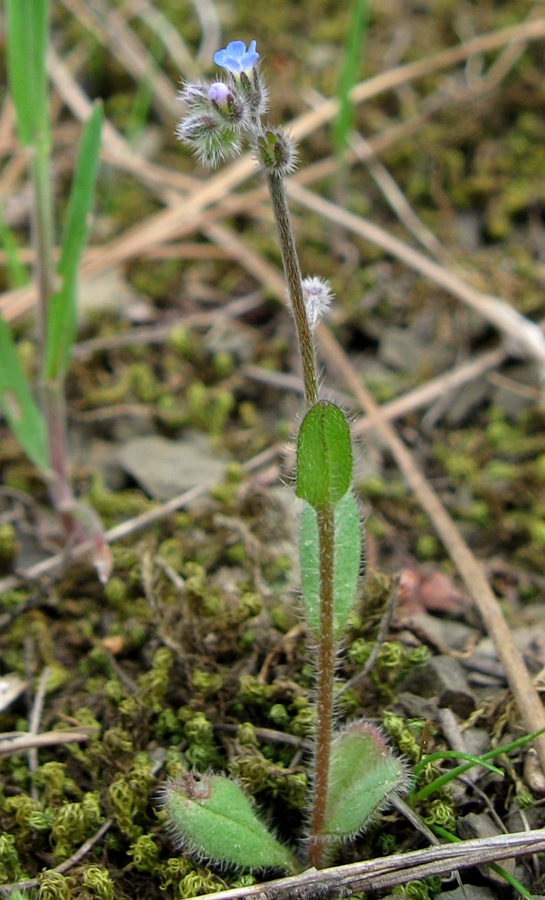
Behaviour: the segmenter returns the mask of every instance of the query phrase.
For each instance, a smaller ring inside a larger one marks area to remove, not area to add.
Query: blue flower
[[[236,76],[243,72],[248,74],[252,69],[260,54],[256,50],[256,41],[252,40],[248,48],[243,41],[233,41],[228,44],[226,48],[220,50],[215,53],[213,59],[216,64],[230,72]]]

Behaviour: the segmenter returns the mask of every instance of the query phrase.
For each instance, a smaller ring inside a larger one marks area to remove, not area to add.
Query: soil
[[[303,623],[298,595],[297,506],[292,495],[293,441],[303,408],[294,326],[269,273],[281,272],[272,218],[261,183],[250,178],[225,199],[220,223],[240,242],[230,255],[204,228],[149,246],[82,283],[81,327],[67,386],[74,489],[110,529],[193,489],[192,498],[112,543],[113,576],[102,586],[89,560],[72,562],[36,580],[24,577],[30,566],[63,548],[63,537],[44,484],[3,424],[0,433],[0,576],[22,575],[0,598],[0,887],[32,880],[29,897],[177,900],[263,879],[193,859],[172,844],[161,807],[161,785],[186,769],[223,771],[236,777],[283,839],[300,848],[306,814],[313,717],[314,651]],[[395,426],[486,572],[538,687],[545,671],[545,413],[539,367],[514,353],[493,325],[450,294],[347,229],[293,204],[302,271],[330,279],[337,298],[326,321],[363,383],[383,405],[499,348],[498,358],[456,389],[444,388],[395,416]],[[354,125],[364,137],[384,140],[379,167],[335,159],[330,126],[316,129],[301,143],[299,172],[308,173],[309,189],[370,220],[537,323],[544,317],[545,77],[542,39],[502,47],[381,92],[356,108]],[[377,438],[325,356],[321,356],[324,395],[338,398],[353,420],[356,490],[365,516],[366,550],[361,589],[339,653],[338,689],[363,670],[396,584],[399,600],[373,669],[338,698],[338,721],[375,721],[410,768],[426,754],[453,749],[479,755],[525,734],[497,655],[445,549],[396,468],[389,448]],[[129,15],[127,3],[88,3],[107,28],[89,27],[79,3],[52,3],[54,46],[63,58],[76,47],[76,79],[90,97],[103,96],[106,114],[139,158],[170,175],[209,179],[174,137],[175,115],[160,98],[158,85],[138,77],[107,44],[118,28],[129,27],[172,86],[180,80],[179,68],[143,19]],[[270,90],[270,120],[286,124],[336,91],[350,7],[325,0],[265,3],[218,2],[222,44],[233,37],[257,40]],[[407,2],[374,3],[357,78],[362,80],[525,20],[531,6],[509,3]],[[543,779],[526,745],[496,761],[504,776],[479,768],[413,806],[424,822],[463,837],[544,827]],[[163,207],[161,191],[106,158],[101,169],[90,243],[97,252]],[[427,846],[427,839],[394,807],[377,817],[357,840],[340,848],[336,862],[343,863]],[[59,103],[53,154],[59,221],[63,216],[73,159],[74,117]],[[203,33],[192,3],[156,2],[208,76],[214,71],[198,55]],[[3,213],[21,248],[29,245],[27,187],[23,174],[10,180]],[[31,730],[82,738],[28,752],[2,752],[4,738]],[[495,872],[474,868],[462,874],[470,895],[485,887],[497,899],[514,891]],[[512,864],[511,872],[530,892],[545,893],[543,860]],[[416,900],[457,889],[456,880],[436,877],[407,884],[400,890]],[[23,362],[32,373],[36,355],[28,319],[17,323]],[[418,775],[420,788],[453,763],[433,762]],[[14,142],[8,152],[2,143],[3,172],[18,158]],[[333,162],[319,181],[311,181],[312,168],[325,159]],[[0,288],[12,289],[8,264],[0,265]],[[214,33],[214,16],[205,23],[205,39]]]

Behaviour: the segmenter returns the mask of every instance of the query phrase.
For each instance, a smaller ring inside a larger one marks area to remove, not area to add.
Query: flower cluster
[[[297,157],[294,142],[280,129],[262,123],[261,118],[267,108],[267,90],[261,79],[255,39],[247,47],[243,41],[233,41],[214,54],[214,62],[225,71],[220,78],[212,83],[194,82],[184,84],[180,96],[187,108],[186,114],[177,126],[177,135],[186,145],[190,146],[201,163],[210,166],[215,166],[228,155],[236,155],[240,152],[243,138],[247,140],[254,151],[260,165],[264,171],[287,175],[294,171]]]
[[[190,146],[201,163],[214,167],[228,155],[237,155],[241,148],[241,139],[244,134],[255,144],[255,132],[259,127],[260,117],[266,108],[266,92],[261,84],[257,62],[259,57],[254,39],[247,48],[243,41],[233,41],[213,55],[215,63],[225,70],[225,76],[209,85],[203,82],[185,83],[180,95],[187,107],[187,113],[177,127],[177,135],[185,143]]]

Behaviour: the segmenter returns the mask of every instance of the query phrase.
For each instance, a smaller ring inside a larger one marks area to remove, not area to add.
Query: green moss
[[[67,900],[71,900],[73,895],[69,878],[60,873],[46,870],[37,875],[40,889],[40,900]]]
[[[70,856],[74,850],[96,831],[104,821],[104,816],[101,809],[100,799],[97,792],[88,792],[83,795],[82,801],[75,803],[66,803],[56,809],[55,814],[55,821],[52,828],[50,839],[54,855],[58,861],[62,861]]]
[[[128,851],[128,855],[132,857],[133,864],[138,871],[147,872],[153,872],[156,867],[156,862],[158,854],[158,847],[156,842],[151,835],[143,834],[132,844]]]
[[[91,896],[99,900],[114,900],[114,883],[108,871],[104,867],[97,865],[90,865],[84,870],[82,879],[84,885],[90,892]]]
[[[0,567],[5,567],[9,565],[17,555],[19,551],[19,544],[16,538],[15,530],[9,522],[0,523]]]
[[[22,880],[26,877],[25,873],[20,863],[16,843],[16,836],[5,832],[0,835],[0,884],[5,884]]]

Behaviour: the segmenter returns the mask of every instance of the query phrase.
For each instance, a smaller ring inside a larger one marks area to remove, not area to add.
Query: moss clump
[[[16,843],[16,836],[5,832],[0,835],[0,884],[6,884],[25,879],[26,875],[20,863]]]
[[[71,884],[71,880],[67,877],[60,873],[47,870],[38,874],[37,879],[39,883],[40,891],[40,900],[71,900],[72,896]]]
[[[80,802],[72,803],[66,803],[56,809],[55,814],[55,820],[51,832],[50,839],[54,855],[58,861],[62,861],[70,856],[79,845],[96,832],[105,819],[102,811],[98,792],[86,792]]]
[[[104,867],[97,865],[90,865],[84,870],[82,878],[83,884],[91,894],[91,896],[97,900],[114,900],[114,883],[108,871]]]
[[[17,555],[19,551],[19,544],[17,540],[15,530],[9,522],[0,524],[0,568],[7,568]]]

